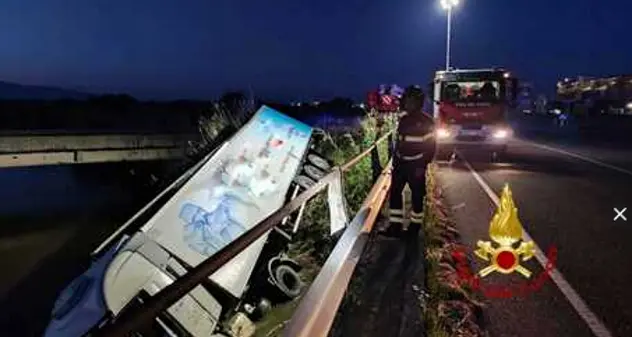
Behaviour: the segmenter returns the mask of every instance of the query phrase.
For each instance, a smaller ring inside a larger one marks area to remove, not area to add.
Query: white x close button
[[[613,220],[614,221],[618,221],[616,220],[622,219],[623,221],[627,221],[627,219],[624,214],[627,209],[627,207],[620,210],[618,208],[614,208],[614,210],[616,214]]]

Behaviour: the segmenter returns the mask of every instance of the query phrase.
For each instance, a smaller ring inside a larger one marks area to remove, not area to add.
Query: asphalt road
[[[632,245],[626,241],[632,239],[632,152],[627,146],[595,146],[517,141],[510,145],[510,154],[505,163],[490,163],[487,158],[471,153],[461,153],[460,159],[452,164],[440,163],[439,180],[465,243],[472,250],[478,240],[489,240],[489,223],[496,207],[488,192],[499,195],[504,183],[510,184],[524,229],[545,253],[552,245],[558,248],[557,266],[561,280],[548,280],[540,290],[523,298],[501,299],[487,299],[486,324],[491,336],[632,336],[632,267]],[[483,279],[484,284],[514,284],[523,280],[519,275],[493,275]],[[537,275],[544,270],[534,258],[523,264]],[[626,221],[620,220],[614,221],[616,206],[619,210],[627,206]],[[485,267],[485,262],[470,254],[475,270]],[[570,286],[565,288],[564,281]]]
[[[374,235],[369,242],[360,259],[350,286],[350,292],[340,310],[338,316],[330,333],[329,337],[345,337],[349,336],[366,337],[382,336],[397,337],[423,336],[424,330],[422,306],[422,293],[424,276],[423,263],[423,247],[419,237],[409,237],[405,240],[386,238]],[[385,217],[376,227],[386,226]]]

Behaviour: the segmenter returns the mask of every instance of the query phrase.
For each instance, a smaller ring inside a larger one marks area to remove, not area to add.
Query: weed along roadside
[[[449,216],[448,210],[443,201],[442,192],[436,181],[437,164],[432,164],[428,172],[427,196],[425,202],[425,223],[424,230],[426,247],[425,251],[426,273],[426,292],[423,297],[423,317],[428,337],[459,336],[484,336],[484,331],[482,326],[483,316],[483,306],[481,299],[477,297],[469,286],[463,284],[458,275],[458,262],[453,255],[453,251],[463,251],[459,241],[459,234]]]

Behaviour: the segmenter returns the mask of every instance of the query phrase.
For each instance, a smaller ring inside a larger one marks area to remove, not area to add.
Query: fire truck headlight
[[[493,137],[496,139],[503,139],[508,137],[509,135],[509,134],[508,130],[504,129],[498,129],[500,130],[496,130],[493,134]]]
[[[436,130],[436,134],[438,138],[442,139],[450,137],[450,133],[448,129],[444,128],[439,128]]]

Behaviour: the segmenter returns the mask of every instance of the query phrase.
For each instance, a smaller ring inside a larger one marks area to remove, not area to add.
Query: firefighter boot
[[[391,208],[389,211],[389,225],[385,230],[381,230],[379,233],[384,236],[389,237],[398,237],[396,238],[402,237],[403,231],[403,220],[404,222],[403,213],[404,215],[403,209],[399,208]]]
[[[411,213],[411,219],[410,223],[408,227],[408,232],[409,232],[411,236],[415,236],[416,237],[419,233],[422,227],[423,223],[423,213],[422,211],[418,212],[415,212],[414,209]],[[422,209],[422,206],[418,206],[418,208]],[[423,199],[423,197],[419,196],[421,199]]]

